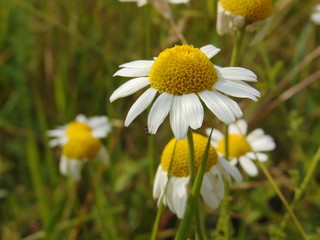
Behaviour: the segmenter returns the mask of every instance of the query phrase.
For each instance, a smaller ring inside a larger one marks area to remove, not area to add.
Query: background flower
[[[253,162],[254,160],[265,161],[269,158],[264,152],[266,152],[274,150],[276,145],[272,137],[265,134],[261,128],[256,129],[247,135],[247,121],[240,119],[234,123],[229,125],[229,156],[232,164],[236,165],[239,162],[242,168],[246,171],[248,175],[252,176],[256,176],[258,174],[258,170]],[[211,140],[213,145],[217,150],[219,154],[223,156],[225,153],[225,138],[222,133],[218,130],[214,129]],[[211,130],[212,129],[208,129],[207,131],[208,135]]]

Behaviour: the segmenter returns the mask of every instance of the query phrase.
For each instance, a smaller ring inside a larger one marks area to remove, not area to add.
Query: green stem
[[[276,192],[278,196],[284,205],[291,217],[297,227],[304,239],[308,239],[308,238],[301,224],[297,218],[291,207],[289,205],[287,201],[278,187],[267,169],[262,162],[257,159],[256,162],[267,178],[269,182],[273,188]]]
[[[213,129],[212,129],[210,134],[208,140],[204,154],[198,171],[195,180],[194,184],[193,184],[191,193],[188,197],[188,200],[186,210],[184,214],[184,216],[180,224],[176,235],[175,240],[186,240],[188,237],[191,226],[193,221],[193,217],[196,210],[201,188],[202,183],[207,163],[210,146],[210,140],[212,135]]]
[[[241,47],[244,36],[245,31],[243,30],[241,30],[236,32],[236,36],[234,45],[232,53],[232,55],[230,63],[230,67],[234,67],[234,66],[238,65],[240,52],[241,51]]]
[[[224,129],[224,133],[225,147],[225,152],[224,156],[226,160],[229,160],[229,125],[226,124]]]
[[[187,137],[188,141],[189,159],[189,170],[190,174],[189,187],[189,195],[190,193],[194,182],[195,176],[195,165],[194,152],[194,148],[193,133],[191,129],[189,128]]]
[[[293,209],[299,200],[309,184],[315,172],[316,168],[319,163],[320,159],[320,146],[312,160],[311,165],[308,169],[308,171],[302,183],[298,189],[295,192],[294,198],[290,205],[291,208]],[[289,218],[289,216],[288,211],[281,222],[280,227],[280,231],[282,231],[285,227]]]
[[[201,208],[201,205],[199,201],[198,202],[197,208],[195,213],[196,217],[195,216],[196,222],[196,228],[197,240],[207,240],[207,236],[204,224]]]

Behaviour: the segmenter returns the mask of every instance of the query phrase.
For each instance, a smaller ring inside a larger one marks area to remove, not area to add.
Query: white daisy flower
[[[312,12],[311,18],[312,22],[313,22],[318,25],[320,25],[320,4],[319,4],[315,6],[314,9],[313,14]]]
[[[164,205],[168,206],[170,210],[178,216],[178,218],[182,218],[185,211],[188,198],[189,168],[188,143],[186,139],[180,140],[172,139],[163,150],[161,158],[161,163],[158,168],[155,178],[153,190],[153,197],[158,200],[158,206],[160,203],[163,196]],[[212,209],[218,208],[220,202],[224,197],[224,183],[223,178],[230,180],[230,175],[237,181],[241,181],[242,177],[237,168],[221,157],[218,156],[213,146],[211,146],[209,151],[207,164],[200,192],[204,202]],[[198,134],[193,134],[195,158],[195,172],[197,172],[203,157],[208,139]],[[172,161],[170,171],[168,175],[171,159]]]
[[[257,90],[243,81],[256,82],[257,78],[253,71],[238,67],[230,67],[222,68],[211,63],[210,59],[217,54],[220,50],[212,45],[208,45],[199,49],[189,45],[182,45],[167,49],[161,53],[155,60],[140,60],[127,63],[120,65],[120,69],[113,76],[134,77],[114,91],[110,98],[111,102],[119,98],[128,96],[145,87],[150,86],[137,100],[133,105],[129,111],[125,121],[125,126],[127,126],[152,103],[157,93],[161,93],[153,104],[148,116],[148,131],[154,135],[170,111],[170,122],[173,133],[177,139],[182,139],[186,137],[187,130],[189,126],[193,129],[198,129],[202,124],[204,116],[204,110],[201,101],[224,123],[229,124],[242,116],[242,112],[238,104],[230,98],[222,94],[223,93],[236,97],[245,98],[249,98],[255,101],[260,94]]]
[[[137,2],[137,6],[140,7],[141,7],[147,4],[148,2],[148,0],[118,0],[121,2]],[[170,3],[175,4],[185,4],[189,2],[189,0],[166,0]],[[151,1],[153,0],[149,0]]]
[[[75,120],[63,126],[61,126],[56,129],[48,131],[48,136],[55,138],[50,141],[50,146],[62,146],[62,151],[59,168],[60,172],[62,175],[71,177],[77,180],[81,179],[81,169],[84,163],[91,159],[98,158],[102,161],[102,163],[107,165],[109,161],[109,157],[106,149],[102,144],[100,138],[104,138],[111,131],[111,125],[105,116],[93,117],[88,119],[83,115],[78,115]]]
[[[266,25],[270,22],[272,13],[272,0],[219,0],[218,5],[217,28],[217,32],[221,35],[228,34],[232,34],[236,31],[245,27],[249,31],[253,31],[261,26]]]
[[[258,160],[263,162],[268,160],[268,156],[262,152],[266,152],[274,150],[276,145],[272,137],[265,134],[261,128],[256,129],[247,135],[247,122],[241,119],[236,122],[229,125],[229,156],[232,164],[235,165],[239,162],[239,163],[246,173],[251,176],[255,176],[258,174],[258,170],[253,161]],[[216,148],[219,155],[223,156],[225,153],[225,139],[222,133],[214,128],[211,141],[212,145]],[[207,129],[207,135],[211,130],[212,129]]]

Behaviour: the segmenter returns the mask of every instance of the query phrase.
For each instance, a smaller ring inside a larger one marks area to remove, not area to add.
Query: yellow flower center
[[[161,164],[163,171],[168,172],[171,160],[172,162],[170,172],[170,176],[181,177],[185,177],[189,176],[189,157],[188,142],[186,138],[182,140],[177,140],[174,138],[167,144],[162,153],[161,160]],[[195,159],[195,172],[197,172],[203,157],[208,139],[198,134],[193,134],[194,145]],[[207,163],[206,168],[206,172],[210,170],[213,166],[217,164],[218,157],[216,152],[214,148],[210,145]],[[176,142],[175,152],[173,154],[174,148]]]
[[[240,15],[245,17],[247,19],[253,21],[257,21],[265,19],[271,16],[272,14],[272,0],[220,0],[220,2],[219,2],[224,9],[236,15]]]
[[[98,139],[94,137],[89,133],[84,131],[80,132],[78,132],[76,136],[69,138],[68,142],[63,146],[62,150],[62,154],[68,158],[80,160],[83,159],[90,159],[94,158],[100,149],[101,145],[101,141]]]
[[[84,132],[90,133],[91,131],[91,129],[86,123],[74,121],[68,124],[66,130],[66,135],[70,138],[78,135],[79,133]]]
[[[213,64],[210,60],[201,50],[190,45],[182,45],[167,49],[159,54],[158,58],[155,61],[150,71],[149,78],[151,83],[151,87],[157,89],[160,93],[165,92],[175,95],[181,95],[201,92],[205,90],[211,90],[213,85],[217,79],[217,74]]]
[[[231,134],[230,134],[228,139],[229,149],[229,156],[232,158],[239,158],[239,157],[244,155],[248,152],[250,152],[253,150],[252,149],[245,137],[241,135]],[[223,154],[225,154],[225,138],[223,138],[218,142],[217,151]]]

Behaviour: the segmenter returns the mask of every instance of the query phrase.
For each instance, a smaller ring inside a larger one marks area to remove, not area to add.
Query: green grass
[[[140,116],[127,128],[115,127],[105,142],[111,156],[111,165],[105,169],[97,162],[92,162],[84,169],[82,181],[76,183],[58,174],[59,149],[52,150],[48,145],[46,131],[73,119],[79,112],[88,116],[105,115],[115,120],[124,120],[129,108],[140,93],[118,100],[111,104],[108,99],[114,89],[127,80],[112,76],[121,63],[141,59],[151,59],[164,49],[180,42],[171,41],[170,25],[150,4],[139,9],[134,3],[121,3],[116,0],[81,0],[60,1],[2,0],[0,6],[0,236],[2,240],[71,239],[134,239],[139,240],[150,239],[153,225],[157,212],[156,201],[152,197],[153,175],[158,164],[163,147],[173,137],[167,119],[153,139],[145,134],[147,111]],[[320,206],[319,182],[320,172],[316,162],[320,139],[320,70],[320,27],[309,22],[309,16],[316,1],[278,0],[275,4],[274,16],[270,31],[264,41],[254,46],[249,46],[251,34],[244,39],[245,48],[240,55],[239,66],[250,69],[258,75],[259,82],[254,85],[263,94],[258,102],[243,100],[241,104],[245,118],[251,122],[250,129],[261,127],[276,139],[277,147],[265,165],[290,204],[308,173],[309,178],[301,196],[296,202],[293,209],[311,240],[320,238],[319,216]],[[232,239],[242,240],[271,239],[287,211],[261,171],[257,178],[246,177],[243,183],[235,184],[231,192],[231,207]],[[171,6],[176,20],[184,26],[183,34],[187,41],[197,47],[211,43],[223,50],[212,60],[216,65],[229,66],[233,41],[231,36],[218,36],[215,31],[215,14],[212,0],[204,1],[191,0],[189,5]],[[160,224],[159,239],[173,239],[179,221],[165,207]],[[303,239],[290,217],[283,231],[284,239]],[[207,208],[206,223],[207,230],[212,236],[218,221],[219,210],[212,211]],[[222,125],[208,113],[203,126],[213,126],[221,129]],[[155,149],[145,149],[154,143]],[[204,133],[204,127],[197,131]]]

